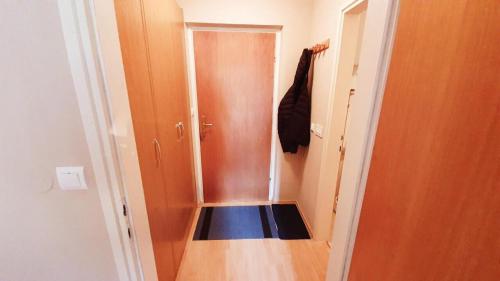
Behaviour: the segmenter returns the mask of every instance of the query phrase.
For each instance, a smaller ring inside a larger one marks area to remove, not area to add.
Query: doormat
[[[284,240],[297,239],[310,239],[309,233],[295,204],[275,204],[271,205],[247,206],[202,207],[194,235],[193,240],[218,240],[251,239],[279,238]]]
[[[220,240],[243,239],[253,239],[278,238],[278,232],[272,214],[271,207],[267,205],[259,206],[235,206],[213,207],[202,207],[193,240]]]
[[[274,218],[277,225],[278,233],[279,238],[284,240],[303,239],[310,239],[308,231],[303,221],[299,211],[295,204],[272,204],[272,210]]]

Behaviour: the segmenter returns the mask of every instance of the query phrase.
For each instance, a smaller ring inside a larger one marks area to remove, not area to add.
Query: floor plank
[[[309,240],[294,240],[261,239],[257,240],[226,240],[192,241],[183,260],[177,281],[214,281],[237,280],[261,281],[286,280],[303,281],[325,280],[329,248],[325,242]]]
[[[281,281],[321,281],[325,280],[330,248],[325,241],[302,240],[259,239],[249,239],[245,240],[226,240],[188,241],[176,281]],[[196,211],[189,237],[193,236],[202,205]],[[219,206],[226,205],[218,203],[210,206]],[[245,203],[233,205],[250,205]]]

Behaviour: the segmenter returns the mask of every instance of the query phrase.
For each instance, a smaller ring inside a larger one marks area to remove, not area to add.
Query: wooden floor
[[[326,242],[309,240],[252,239],[250,240],[228,240],[194,241],[189,242],[181,266],[178,276],[177,281],[222,281],[226,280],[245,281],[302,280],[306,281],[325,280],[329,249]]]

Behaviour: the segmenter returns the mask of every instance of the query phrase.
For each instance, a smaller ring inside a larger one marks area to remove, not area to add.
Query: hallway
[[[0,5],[0,62],[0,125],[3,133],[0,137],[0,281],[452,281],[500,281],[500,100],[499,1],[335,0],[82,0],[32,1],[3,1]]]
[[[225,240],[189,241],[182,261],[177,279],[179,281],[216,280],[225,280],[274,281],[289,280],[304,281],[325,280],[329,249],[325,241],[303,240],[257,239],[249,239],[247,240]],[[194,230],[200,211],[198,207],[189,238],[193,236]]]

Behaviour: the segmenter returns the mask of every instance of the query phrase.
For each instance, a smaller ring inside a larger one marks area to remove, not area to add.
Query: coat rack
[[[330,44],[330,39],[328,39],[322,42],[323,43],[316,44],[308,50],[312,50],[314,55],[322,52],[329,48]]]

